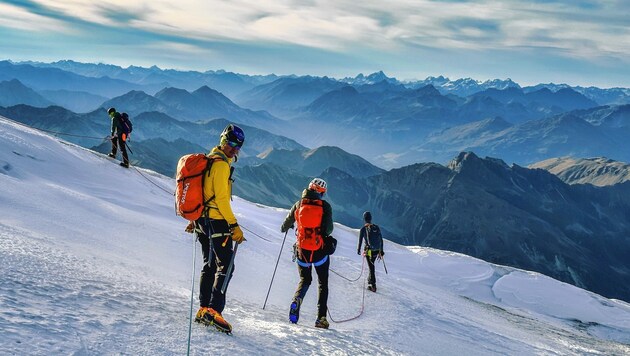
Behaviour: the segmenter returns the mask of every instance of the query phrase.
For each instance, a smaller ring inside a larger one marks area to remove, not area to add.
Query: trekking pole
[[[381,259],[383,262],[384,267],[386,274],[388,274],[385,262],[384,257],[385,256],[381,255]]]
[[[133,152],[127,142],[125,141],[124,143],[126,147],[129,151],[132,155],[133,153]]]
[[[190,310],[189,319],[190,317],[188,335],[188,340],[187,355],[190,355],[191,334],[192,322],[193,304],[194,294],[195,272],[196,249],[196,244],[198,237],[196,230],[194,233],[195,238],[193,241],[193,265],[192,269],[191,288]]]
[[[231,273],[233,269],[234,261],[239,244],[237,243],[234,248],[232,256],[226,272],[226,275],[221,289],[221,293],[225,295],[225,294],[230,277]]]
[[[263,311],[265,309],[268,297],[269,296],[273,281],[274,280],[279,261],[283,248],[288,232],[288,229],[285,233],[282,243],[281,247],[274,270],[270,284],[268,290],[263,307],[262,306]]]

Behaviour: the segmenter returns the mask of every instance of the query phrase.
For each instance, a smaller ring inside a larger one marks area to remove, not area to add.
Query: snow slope
[[[0,354],[32,355],[65,354],[128,354],[133,355],[186,354],[187,346],[194,250],[195,311],[201,256],[191,234],[184,233],[185,221],[174,214],[172,192],[174,180],[141,168],[125,169],[103,156],[0,117]],[[362,259],[356,255],[357,229],[336,224],[334,234],[340,243],[331,261],[329,309],[334,321],[358,317],[348,322],[331,322],[331,330],[314,329],[317,290],[315,281],[303,304],[299,325],[288,323],[288,307],[298,281],[297,270],[290,257],[293,237],[290,233],[284,246],[266,309],[261,310],[284,235],[278,230],[287,210],[257,205],[235,197],[234,208],[247,240],[238,250],[234,277],[229,287],[224,315],[234,326],[232,337],[195,324],[192,329],[191,354],[271,354],[318,354],[451,355],[458,354],[479,355],[630,354],[630,304],[605,298],[539,274],[491,264],[464,255],[422,247],[405,247],[386,241],[386,275],[382,263],[377,265],[378,293],[366,292]]]

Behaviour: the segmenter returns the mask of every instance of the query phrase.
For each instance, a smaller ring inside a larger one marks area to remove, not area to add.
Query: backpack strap
[[[365,249],[369,249],[371,247],[369,244],[369,235],[370,225],[372,224],[367,223],[363,226],[365,227],[366,235],[364,236],[365,244]]]
[[[205,155],[208,159],[207,166],[203,173],[203,178],[202,187],[205,183],[206,172],[209,172],[213,163],[216,161],[221,160],[228,162],[227,156],[221,152],[215,152]],[[202,217],[209,217],[209,209],[211,208],[209,205],[210,202],[215,199],[215,194],[208,199],[203,201],[204,208],[202,212]],[[231,177],[231,172],[230,175]]]

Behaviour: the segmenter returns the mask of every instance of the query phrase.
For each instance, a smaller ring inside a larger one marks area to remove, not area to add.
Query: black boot
[[[328,329],[329,327],[329,323],[324,315],[323,317],[318,318],[315,323],[315,327],[318,328]]]

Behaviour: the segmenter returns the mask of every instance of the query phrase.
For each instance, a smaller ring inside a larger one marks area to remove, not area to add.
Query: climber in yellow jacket
[[[205,174],[203,186],[204,204],[205,208],[203,214],[195,223],[202,248],[202,252],[204,263],[200,278],[200,288],[199,295],[200,307],[196,315],[195,321],[208,325],[212,325],[225,332],[231,332],[232,326],[223,318],[222,313],[225,306],[225,291],[221,291],[225,278],[231,279],[234,269],[233,263],[230,275],[226,276],[229,264],[234,253],[233,243],[240,244],[245,240],[231,206],[231,189],[232,183],[231,174],[232,170],[231,166],[232,160],[237,158],[238,153],[244,142],[244,133],[237,125],[229,124],[222,133],[219,146],[213,148],[207,157],[212,160],[211,168]]]

